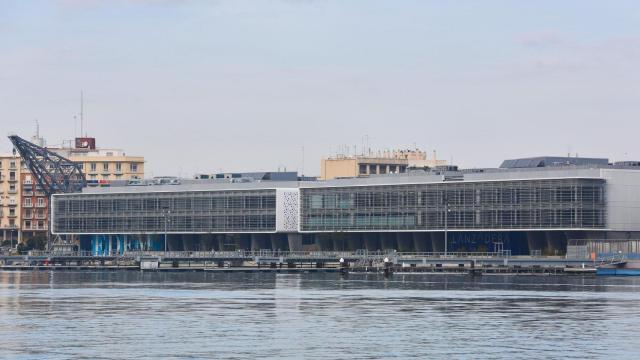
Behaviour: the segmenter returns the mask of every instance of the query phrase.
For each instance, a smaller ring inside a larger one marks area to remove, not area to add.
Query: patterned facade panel
[[[604,180],[598,179],[569,179],[531,180],[421,184],[310,188],[301,189],[301,208],[300,225],[301,231],[435,231],[444,229],[446,221],[447,228],[464,230],[501,229],[605,228],[606,221]]]
[[[277,189],[276,198],[276,231],[281,232],[298,232],[299,202],[299,190],[295,188],[288,188],[286,189]]]
[[[169,192],[84,194],[53,196],[53,232],[58,233],[81,234],[132,233],[222,233],[245,232],[275,232],[276,214],[276,190],[243,190],[236,191]]]

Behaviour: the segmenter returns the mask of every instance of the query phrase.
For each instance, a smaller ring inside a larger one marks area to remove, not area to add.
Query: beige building
[[[20,203],[21,190],[20,181],[20,174],[21,162],[19,157],[12,154],[0,154],[0,240],[4,241],[13,239],[15,245],[21,239],[22,235],[20,229],[20,212],[21,208]]]
[[[138,156],[128,156],[123,150],[117,149],[106,149],[96,148],[96,139],[89,137],[75,138],[75,146],[66,148],[49,148],[66,158],[80,164],[83,172],[89,182],[104,180],[108,181],[115,180],[121,180],[140,179],[144,178],[144,157]]]
[[[431,159],[427,158],[427,153],[418,149],[413,150],[398,150],[380,151],[374,154],[360,155],[339,155],[321,160],[321,180],[328,180],[337,178],[365,176],[376,174],[382,174],[405,173],[408,168],[417,168],[432,167],[446,165],[446,160],[437,160],[435,151]]]
[[[144,178],[144,157],[126,155],[122,150],[112,149],[102,149],[87,151],[80,151],[80,149],[64,149],[64,151],[57,151],[62,155],[75,162],[80,164],[87,180],[121,180],[140,179]]]

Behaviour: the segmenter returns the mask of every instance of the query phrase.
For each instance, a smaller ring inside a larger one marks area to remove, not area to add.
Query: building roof
[[[607,165],[610,161],[606,158],[595,158],[573,157],[564,157],[543,156],[539,157],[521,158],[516,159],[504,160],[500,167],[501,168],[533,168],[555,166],[559,166],[576,165],[580,166],[585,165]]]

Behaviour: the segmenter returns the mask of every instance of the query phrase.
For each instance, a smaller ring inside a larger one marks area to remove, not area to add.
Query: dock
[[[144,271],[215,271],[222,272],[247,271],[292,273],[297,272],[339,272],[433,273],[504,274],[595,274],[597,265],[594,261],[586,259],[572,259],[556,256],[512,256],[506,252],[484,253],[458,253],[416,252],[318,251],[296,252],[272,250],[255,251],[188,251],[172,252],[150,251],[133,251],[120,254],[96,255],[84,252],[47,253],[43,252],[32,252],[21,255],[8,255],[0,256],[0,270],[41,271],[53,270],[58,271],[123,271],[127,270]]]

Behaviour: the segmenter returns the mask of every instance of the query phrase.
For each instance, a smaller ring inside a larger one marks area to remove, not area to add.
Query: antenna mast
[[[80,136],[86,136],[86,134],[84,134],[83,121],[83,91],[81,90],[80,112]]]

